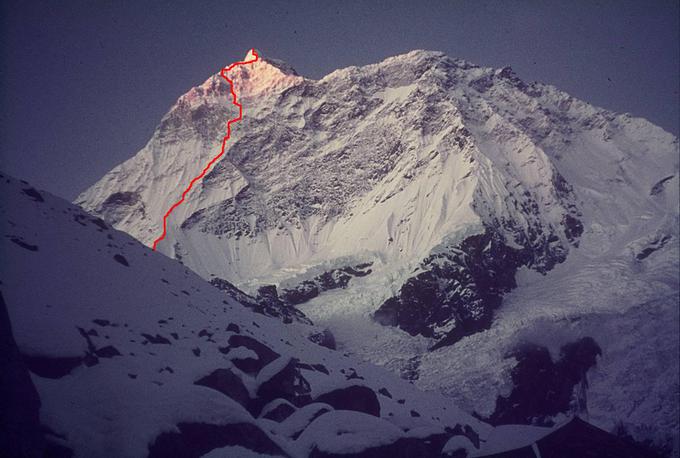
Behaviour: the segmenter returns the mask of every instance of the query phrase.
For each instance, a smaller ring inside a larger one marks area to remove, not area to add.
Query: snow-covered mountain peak
[[[548,309],[547,321],[574,317],[601,348],[607,365],[626,369],[643,357],[643,345],[626,354],[592,333],[604,313],[619,313],[634,321],[635,307],[648,302],[656,304],[668,323],[658,334],[642,326],[630,336],[641,341],[677,334],[668,298],[677,297],[677,279],[679,150],[677,138],[645,120],[595,107],[549,85],[524,82],[509,68],[483,68],[438,52],[417,50],[370,65],[337,70],[318,80],[305,79],[266,59],[233,70],[234,85],[244,106],[244,119],[235,128],[223,156],[168,220],[168,237],[158,246],[161,252],[180,260],[205,279],[228,280],[253,293],[262,285],[277,284],[283,300],[326,322],[354,352],[417,380],[420,362],[430,362],[420,382],[431,388],[447,387],[456,397],[461,388],[450,385],[451,372],[433,369],[444,355],[456,354],[447,363],[477,358],[475,338],[495,351],[489,382],[496,391],[512,365],[505,356],[516,340],[515,329],[542,325],[530,320]],[[78,198],[77,203],[149,245],[158,236],[163,213],[220,146],[226,120],[234,113],[227,97],[210,97],[218,80],[198,89],[195,103],[179,103],[166,116],[146,148],[113,170]],[[503,297],[518,286],[517,276],[535,278],[535,291],[520,286],[514,303],[521,317],[509,323]],[[476,359],[467,368],[455,367],[459,382],[476,394]],[[643,432],[654,420],[639,411],[634,426]],[[530,298],[542,288],[544,277],[555,297]],[[666,397],[662,389],[648,400],[653,409]],[[602,377],[600,392],[615,383],[613,378]],[[628,401],[618,403],[616,417],[627,409]],[[497,332],[505,336],[503,351],[498,349]],[[639,396],[629,402],[639,406],[647,400]],[[560,336],[556,347],[572,343]],[[613,274],[632,281],[610,281]],[[635,379],[624,377],[636,392]],[[677,417],[677,405],[666,418]],[[400,355],[385,355],[386,347]]]
[[[261,55],[261,52],[260,52],[254,48],[248,51],[245,56],[243,60],[245,62],[252,60],[256,60],[257,56]]]
[[[265,57],[258,51],[258,60],[251,64],[239,66],[231,70],[228,75],[234,82],[236,91],[239,97],[244,98],[259,96],[278,93],[290,87],[301,83],[304,79],[296,73],[293,67],[282,61]],[[250,50],[244,61],[249,61],[253,59]]]
[[[282,60],[271,57],[265,54],[258,50],[255,51],[258,53],[258,59],[263,62],[280,70],[284,75],[300,76],[294,67],[287,62]]]
[[[265,57],[259,51],[257,61],[249,64],[235,67],[230,70],[228,75],[234,82],[236,92],[239,98],[256,96],[265,93],[276,93],[301,82],[303,78],[299,76],[292,66],[282,61]],[[201,84],[191,89],[180,97],[177,104],[188,104],[192,106],[207,104],[229,104],[225,99],[230,93],[229,84],[218,72]],[[242,61],[252,61],[255,57],[250,50]]]
[[[663,169],[677,170],[677,161],[659,151],[673,150],[673,137],[644,121],[621,117],[589,105],[551,87],[520,80],[509,67],[498,70],[479,67],[435,51],[416,50],[370,65],[337,70],[318,81],[301,78],[285,65],[264,57],[253,64],[240,66],[229,72],[244,107],[244,120],[236,128],[225,155],[171,218],[169,237],[159,248],[173,257],[189,253],[188,264],[203,276],[217,275],[239,281],[271,273],[283,266],[298,266],[346,256],[361,258],[365,252],[413,265],[437,247],[481,227],[493,227],[508,243],[534,250],[532,264],[543,270],[564,256],[583,224],[579,215],[588,210],[595,220],[605,217],[580,201],[605,180],[616,182],[625,169],[613,164],[634,164],[643,154],[631,141],[650,153],[643,173],[625,178],[637,188],[649,188],[665,177]],[[138,155],[116,168],[76,201],[149,244],[157,235],[163,213],[221,143],[225,121],[234,112],[227,98],[228,84],[215,76],[183,97],[164,119],[149,144]],[[646,205],[645,198],[622,193],[607,205],[619,206],[622,214]],[[218,256],[191,256],[203,243],[196,238],[212,238],[210,251],[217,250]],[[565,220],[573,226],[567,233],[562,229]],[[120,192],[127,192],[131,199],[117,199]]]
[[[390,87],[398,87],[406,83],[413,83],[424,74],[436,69],[444,72],[459,69],[469,69],[477,67],[461,59],[454,59],[439,51],[415,50],[410,52],[387,58],[381,62],[360,67],[352,66],[336,70],[323,77],[320,82],[330,82],[343,79],[353,81],[360,79],[364,84],[371,80],[380,85],[386,85]]]

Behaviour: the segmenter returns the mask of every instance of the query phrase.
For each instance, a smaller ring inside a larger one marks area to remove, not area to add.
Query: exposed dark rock
[[[115,347],[111,346],[106,346],[99,349],[95,350],[95,354],[99,357],[102,358],[111,358],[115,356],[120,356],[121,354]]]
[[[0,455],[11,457],[39,458],[44,456],[46,444],[41,430],[39,413],[41,405],[41,401],[14,339],[7,309],[2,295],[0,292]]]
[[[66,446],[57,442],[48,440],[45,448],[44,457],[55,458],[71,458],[74,454],[73,450]]]
[[[159,435],[149,447],[149,453],[148,458],[164,458],[174,456],[186,458],[199,458],[211,450],[228,446],[240,446],[259,453],[274,455],[287,455],[260,429],[251,423],[243,423],[224,425],[214,425],[202,423],[181,423],[177,425],[179,432],[166,432]]]
[[[650,195],[657,195],[661,193],[664,189],[664,187],[665,183],[675,177],[672,175],[664,178],[658,182],[651,188]]]
[[[300,424],[297,430],[291,436],[292,439],[297,440],[299,436],[303,433],[305,428],[311,424],[315,419],[328,412],[332,412],[332,407],[327,404],[319,403],[311,403],[304,407],[314,413],[308,417],[305,422]]]
[[[286,401],[283,400],[277,404],[276,407],[267,410],[267,412],[261,417],[263,418],[278,422],[280,423],[287,418],[297,410],[293,405]]]
[[[472,442],[475,447],[479,448],[480,446],[480,439],[479,435],[472,427],[468,425],[464,425],[463,430],[463,435],[465,435]]]
[[[229,323],[229,324],[226,329],[226,331],[236,333],[240,333],[240,327],[237,325],[233,323]]]
[[[83,364],[87,367],[91,367],[98,364],[99,360],[97,356],[92,352],[87,352],[85,356],[82,359]]]
[[[242,346],[254,351],[265,365],[279,357],[280,355],[261,342],[251,337],[242,335],[230,335],[228,342],[231,347],[237,347]]]
[[[391,399],[392,397],[391,393],[387,389],[383,387],[378,390],[378,393]]]
[[[494,83],[491,75],[486,75],[482,77],[472,81],[469,84],[470,87],[481,93],[485,93],[492,87]]]
[[[478,448],[480,447],[480,439],[478,434],[473,428],[466,424],[464,425],[456,424],[454,428],[446,427],[446,431],[452,436],[461,435],[467,437],[474,446]]]
[[[354,368],[350,368],[348,373],[345,376],[346,380],[356,379],[360,380],[364,380],[364,377],[363,377],[359,375],[358,374]]]
[[[282,291],[283,296],[287,302],[294,304],[301,304],[310,300],[316,297],[320,294],[319,286],[311,280],[305,280],[293,289],[287,289]]]
[[[321,395],[316,398],[314,402],[326,403],[337,410],[351,410],[365,413],[379,417],[380,415],[380,403],[374,391],[366,386],[358,385],[354,385],[346,388],[337,389]]]
[[[83,357],[58,357],[42,355],[29,355],[23,354],[23,358],[29,371],[41,377],[53,379],[59,379],[69,374],[77,367],[84,363]]]
[[[304,322],[302,323],[312,324],[312,322],[301,312],[291,304],[280,299],[278,293],[276,286],[272,285],[266,285],[258,288],[258,294],[256,299],[259,305],[262,309],[262,313],[269,316],[277,316],[281,318],[284,323],[290,323],[294,321]]]
[[[575,199],[573,188],[556,169],[553,169],[553,174],[552,181],[555,192],[567,211],[564,215],[561,221],[564,233],[570,244],[577,247],[579,246],[579,239],[583,233],[584,228],[580,218],[583,216],[574,203]],[[544,272],[551,269],[556,262],[562,262],[564,254],[559,254],[559,248],[551,253],[551,249],[546,244],[536,243],[540,237],[535,235],[535,240],[531,241],[532,250],[548,261],[544,266],[544,269],[536,269]],[[531,233],[535,232],[532,227]],[[554,239],[549,241],[555,241]]]
[[[329,371],[328,370],[324,365],[320,364],[312,364],[313,369],[319,372],[321,372],[327,375],[329,375]]]
[[[166,344],[170,345],[172,342],[165,337],[159,334],[156,334],[155,336],[145,333],[141,333],[141,335],[145,338],[152,344]]]
[[[88,218],[85,214],[79,213],[73,215],[73,220],[80,225],[84,227],[88,226],[87,225],[86,220],[87,222]]]
[[[111,324],[109,320],[103,319],[93,319],[92,322],[98,325],[103,327],[108,326]]]
[[[134,192],[117,192],[112,194],[101,204],[105,207],[110,206],[117,206],[122,205],[131,206],[136,204],[141,201],[141,197],[138,193]]]
[[[412,357],[407,360],[403,367],[401,367],[400,376],[402,379],[407,380],[413,382],[419,378],[419,369],[421,362],[421,357],[417,355]]]
[[[671,239],[671,235],[663,235],[665,236],[658,237],[651,242],[640,252],[636,256],[636,260],[643,260],[656,251],[664,247],[669,240]]]
[[[97,361],[96,352],[96,347],[92,341],[91,336],[84,328],[77,326],[77,329],[86,342],[87,346],[87,352],[84,361],[89,366],[94,364],[89,364],[89,360],[93,359]]]
[[[256,305],[256,302],[254,298],[240,290],[234,285],[230,282],[224,279],[217,277],[210,279],[210,283],[217,288],[227,293],[231,297],[242,303],[249,303],[252,305]]]
[[[336,342],[333,334],[327,329],[325,329],[321,332],[312,334],[308,336],[308,340],[319,345],[332,350],[336,350]]]
[[[113,257],[115,261],[125,266],[128,266],[129,268],[129,264],[126,258],[123,256],[119,254],[117,254],[113,256]]]
[[[44,202],[44,198],[42,197],[41,193],[36,190],[35,188],[29,187],[30,188],[26,188],[22,189],[22,192],[32,198],[34,201],[39,202]]]
[[[622,422],[618,422],[614,429],[611,433],[623,442],[626,446],[634,448],[638,453],[642,453],[645,458],[659,458],[672,456],[673,452],[673,444],[670,442],[663,444],[654,443],[652,439],[648,438],[641,440],[636,440],[628,431]],[[577,419],[582,421],[580,418],[576,417]]]
[[[257,296],[258,302],[273,303],[277,303],[277,305],[282,303],[278,295],[277,288],[275,285],[265,285],[258,288],[258,294]]]
[[[578,240],[583,233],[584,227],[580,220],[576,218],[569,214],[566,214],[563,219],[562,224],[564,228],[564,233],[567,238],[574,246],[578,246]]]
[[[518,423],[545,426],[552,426],[554,423],[552,419],[555,415],[576,410],[584,411],[588,408],[584,399],[575,399],[580,405],[573,405],[574,389],[578,384],[587,384],[586,372],[596,364],[596,357],[601,354],[601,349],[591,337],[585,337],[561,347],[559,359],[554,363],[549,352],[545,347],[527,344],[510,353],[508,357],[517,358],[518,362],[512,372],[513,390],[507,397],[497,397],[495,412],[486,420],[493,425]]]
[[[289,362],[280,370],[259,386],[257,393],[257,398],[256,402],[259,408],[255,408],[254,411],[258,411],[266,404],[275,399],[284,399],[290,402],[295,406],[300,407],[311,402],[310,385],[302,375],[297,367],[298,360],[291,358]]]
[[[97,226],[102,230],[108,230],[109,228],[107,225],[101,218],[97,217],[94,217],[90,218],[90,221]]]
[[[30,251],[38,251],[38,246],[36,245],[30,244],[24,241],[19,237],[10,237],[10,241],[11,241],[21,247]]]
[[[315,364],[297,363],[297,368],[313,371],[321,372],[327,375],[331,374],[330,373],[326,367],[324,365],[320,364]]]
[[[566,259],[569,244],[576,246],[583,231],[580,212],[575,204],[576,200],[572,186],[553,168],[552,183],[557,198],[565,209],[560,228],[548,227],[542,222],[539,198],[526,189],[520,196],[510,192],[505,201],[526,217],[526,224],[495,215],[494,207],[484,199],[476,199],[472,205],[479,213],[490,215],[483,233],[471,236],[454,246],[446,247],[442,252],[434,253],[421,262],[416,274],[403,284],[398,295],[385,301],[374,314],[375,320],[384,325],[397,326],[412,335],[420,335],[437,340],[430,350],[453,344],[464,337],[489,328],[493,318],[493,313],[501,304],[503,295],[515,287],[515,273],[519,267],[526,266],[544,274]],[[488,75],[470,84],[482,92],[493,85],[494,77],[514,81],[513,76],[504,70],[494,75]]]
[[[229,369],[218,369],[193,383],[196,385],[205,386],[213,389],[229,397],[247,409],[250,401],[248,391],[241,379]]]
[[[412,335],[418,335],[438,339],[431,349],[453,344],[463,337],[486,329],[490,326],[493,312],[501,303],[502,295],[516,286],[515,273],[520,266],[527,264],[529,258],[525,252],[509,247],[497,236],[488,231],[483,234],[473,235],[448,252],[431,255],[421,265],[421,272],[406,281],[397,296],[388,299],[374,314],[375,320],[384,325],[397,326]],[[445,332],[438,331],[438,327],[449,330]]]
[[[576,417],[565,425],[538,441],[537,444],[543,456],[572,456],[584,457],[591,456],[601,458],[617,458],[621,457],[632,458],[658,458],[656,454],[649,452],[634,444],[629,443]]]
[[[217,235],[223,235],[230,238],[252,237],[265,226],[264,217],[258,214],[251,214],[256,217],[254,224],[249,224],[246,218],[247,208],[251,202],[257,199],[256,193],[252,191],[251,186],[247,185],[233,197],[211,207],[200,209],[188,217],[181,225],[181,229],[190,229],[197,226],[202,232],[211,232]],[[209,184],[215,181],[221,172],[224,172],[223,165],[219,163],[204,177],[204,183]]]
[[[233,334],[228,341],[230,346],[225,349],[228,352],[230,348],[239,347],[244,347],[249,349],[257,354],[258,359],[249,358],[241,359],[232,359],[232,363],[241,370],[250,374],[256,374],[264,367],[279,357],[280,355],[265,345],[253,338],[237,334]]]
[[[318,296],[322,292],[329,290],[340,288],[346,288],[352,277],[362,277],[370,274],[372,271],[369,267],[373,264],[369,262],[356,265],[357,266],[348,266],[336,269],[332,269],[317,276],[310,280],[306,280],[294,287],[283,289],[280,296],[282,301],[290,305],[298,305]]]
[[[294,321],[310,324],[312,323],[303,313],[296,308],[283,302],[279,298],[275,285],[266,285],[260,288],[257,299],[243,292],[226,280],[217,277],[210,280],[211,284],[225,293],[243,305],[262,315],[279,318],[285,323],[290,323]]]
[[[460,449],[454,450],[450,450],[445,453],[442,453],[441,457],[450,458],[468,458],[469,456],[468,451],[463,447],[458,448]],[[531,457],[529,458],[533,458],[535,457]]]

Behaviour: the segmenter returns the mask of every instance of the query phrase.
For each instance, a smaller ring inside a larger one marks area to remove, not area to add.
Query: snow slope
[[[440,394],[422,392],[384,370],[310,342],[306,337],[319,329],[296,321],[286,326],[280,320],[252,312],[175,261],[153,251],[77,207],[3,174],[0,178],[0,216],[2,265],[0,269],[0,291],[7,308],[14,339],[27,364],[41,401],[40,421],[49,431],[48,440],[73,450],[76,456],[166,456],[169,451],[185,456],[224,452],[229,456],[246,456],[250,453],[302,457],[320,449],[336,452],[398,446],[420,453],[428,447],[440,447],[455,434],[486,434],[490,427],[458,409]],[[329,430],[350,420],[354,426],[353,434],[327,440]]]

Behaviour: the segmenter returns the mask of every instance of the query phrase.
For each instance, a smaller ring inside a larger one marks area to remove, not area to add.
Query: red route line
[[[231,135],[231,125],[236,122],[242,120],[242,105],[237,100],[237,96],[234,89],[234,83],[226,74],[237,66],[251,64],[259,60],[259,56],[254,48],[249,51],[255,57],[250,60],[236,62],[221,70],[220,75],[230,84],[230,91],[233,99],[232,104],[238,107],[239,113],[237,117],[227,121],[227,129],[226,134],[223,139],[220,153],[211,159],[199,175],[193,178],[186,189],[183,192],[180,200],[174,203],[165,214],[163,218],[163,234],[153,242],[153,250],[155,251],[159,242],[165,238],[167,231],[167,220],[174,209],[184,202],[186,196],[190,191],[195,183],[203,178],[208,171],[217,160],[224,155],[226,144]]]

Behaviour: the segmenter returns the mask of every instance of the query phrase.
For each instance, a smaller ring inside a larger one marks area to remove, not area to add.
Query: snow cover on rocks
[[[405,429],[425,424],[439,431],[467,424],[480,434],[486,434],[490,427],[458,409],[442,395],[420,392],[412,385],[381,369],[312,343],[305,337],[314,327],[301,323],[283,324],[280,320],[252,312],[177,262],[151,250],[71,204],[2,174],[0,178],[0,231],[0,250],[5,261],[0,268],[0,291],[5,301],[17,347],[26,359],[41,401],[40,422],[50,430],[50,440],[74,450],[76,456],[100,456],[137,457],[159,448],[165,433],[181,439],[191,425],[223,426],[245,424],[260,430],[273,444],[261,454],[306,456],[311,443],[322,444],[324,428],[315,425],[325,414],[301,424],[295,414],[279,423],[259,416],[261,408],[275,399],[291,394],[287,376],[303,377],[311,387],[310,400],[328,391],[359,385],[372,393],[380,408],[379,416],[370,418],[371,430],[352,432],[353,451],[361,444],[386,443],[407,435]],[[245,456],[252,447],[247,438],[233,435],[218,436],[227,441],[209,456]],[[235,356],[264,366],[249,375],[249,367],[236,365]],[[69,357],[77,361],[58,375],[45,369],[60,367]],[[204,382],[212,373],[226,377],[226,384]],[[323,413],[335,410],[330,405],[317,403],[308,405],[312,410],[324,405]],[[279,386],[263,385],[279,376],[284,378]],[[298,439],[284,433],[291,429],[304,434]],[[415,420],[409,412],[417,408],[423,415]],[[377,394],[380,389],[388,390],[392,397]],[[353,372],[361,378],[349,379]]]

